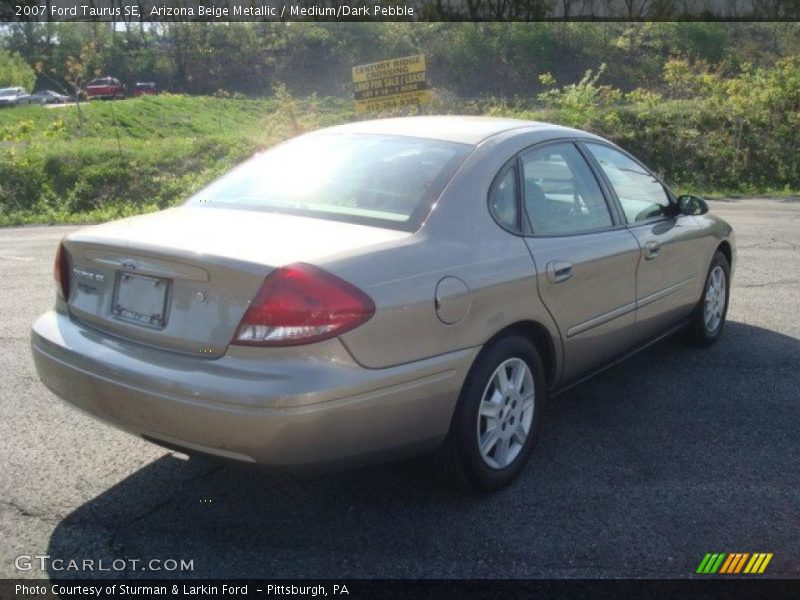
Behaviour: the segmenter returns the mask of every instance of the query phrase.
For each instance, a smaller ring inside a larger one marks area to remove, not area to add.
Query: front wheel
[[[487,492],[497,490],[507,485],[517,477],[528,461],[538,438],[540,418],[546,396],[544,368],[535,346],[525,338],[516,334],[510,334],[494,341],[485,347],[474,363],[461,391],[449,433],[439,453],[439,462],[449,479],[460,488]]]
[[[717,342],[722,332],[727,313],[730,291],[730,267],[727,259],[724,254],[718,251],[713,257],[706,280],[703,295],[693,317],[689,330],[690,340],[695,344],[701,346],[707,346]]]

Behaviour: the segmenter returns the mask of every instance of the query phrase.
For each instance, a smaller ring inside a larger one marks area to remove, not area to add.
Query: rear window
[[[253,209],[372,225],[408,231],[417,229],[430,211],[432,206],[457,169],[474,147],[469,145],[410,137],[363,134],[318,134],[294,139],[250,159],[191,198],[186,205]]]
[[[87,85],[94,86],[107,86],[115,84],[115,80],[110,78],[103,78],[101,79],[97,79],[92,81]]]

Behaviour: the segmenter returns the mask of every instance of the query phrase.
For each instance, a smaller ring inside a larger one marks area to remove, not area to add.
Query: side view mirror
[[[707,202],[701,198],[693,195],[683,195],[677,198],[678,208],[681,214],[695,216],[706,214],[709,210]]]

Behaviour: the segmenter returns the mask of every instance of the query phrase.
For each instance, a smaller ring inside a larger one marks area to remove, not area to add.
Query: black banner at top
[[[214,22],[249,21],[325,21],[330,22],[361,21],[664,21],[800,21],[800,0],[472,0],[0,0],[0,21],[168,22],[185,21]]]

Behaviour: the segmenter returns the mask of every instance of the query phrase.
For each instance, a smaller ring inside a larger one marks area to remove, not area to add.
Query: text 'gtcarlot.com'
[[[194,561],[181,559],[152,559],[146,560],[134,558],[120,558],[110,561],[99,559],[69,559],[53,558],[49,555],[20,555],[15,558],[15,568],[20,571],[29,571],[33,569],[38,569],[42,571],[66,572],[73,572],[116,571],[120,572],[131,571],[194,571]]]

